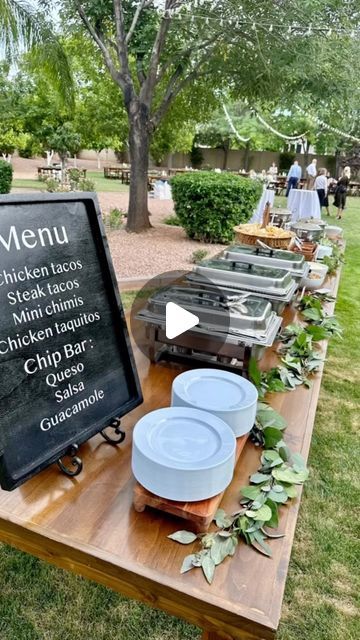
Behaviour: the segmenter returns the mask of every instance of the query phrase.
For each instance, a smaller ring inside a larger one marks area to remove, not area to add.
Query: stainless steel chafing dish
[[[295,232],[297,237],[305,241],[312,241],[317,242],[323,236],[324,232],[321,226],[313,221],[305,222],[304,220],[300,220],[293,223],[290,226],[291,231]]]
[[[292,300],[298,286],[288,271],[280,269],[267,267],[223,259],[204,260],[194,268],[193,272],[188,275],[187,279],[192,282],[204,283],[204,280],[218,287],[251,292],[258,297],[263,297],[271,301],[274,310],[279,313],[283,310],[284,306]]]
[[[274,207],[270,213],[270,224],[277,226],[284,229],[285,224],[291,221],[292,216],[292,212],[290,210],[278,207]]]
[[[232,291],[224,292],[207,287],[197,287],[185,282],[158,291],[149,298],[147,306],[138,313],[137,318],[145,322],[151,360],[157,361],[161,359],[200,361],[227,369],[246,370],[251,356],[257,359],[262,357],[265,347],[272,345],[283,319],[278,317],[267,300],[253,296],[249,293]],[[199,325],[173,339],[166,338],[166,306],[167,302],[174,302],[199,317]]]
[[[232,261],[277,268],[284,269],[289,272],[292,278],[299,283],[303,277],[306,277],[309,270],[308,264],[301,254],[297,254],[291,251],[273,249],[260,246],[237,245],[229,247],[224,253],[224,258]]]

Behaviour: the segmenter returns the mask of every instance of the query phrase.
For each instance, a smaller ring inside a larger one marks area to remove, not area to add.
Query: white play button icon
[[[199,318],[195,315],[189,312],[180,306],[172,302],[168,302],[166,305],[166,337],[169,339],[173,339],[195,326],[199,323]]]

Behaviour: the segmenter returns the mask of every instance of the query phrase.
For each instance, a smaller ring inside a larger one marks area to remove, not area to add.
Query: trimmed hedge
[[[188,173],[174,176],[171,180],[172,195],[175,203],[175,212],[187,234],[190,238],[209,243],[226,243],[232,241],[234,236],[233,227],[250,219],[262,192],[262,186],[260,182],[228,173],[204,172]]]
[[[4,160],[0,160],[0,194],[6,194],[10,192],[12,183],[13,170],[12,165],[8,162]]]

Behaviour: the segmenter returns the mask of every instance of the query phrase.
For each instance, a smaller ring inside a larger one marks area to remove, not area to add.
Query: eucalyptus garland
[[[271,557],[272,552],[268,542],[273,538],[280,538],[285,535],[276,531],[279,523],[279,507],[297,496],[296,485],[302,485],[308,477],[308,470],[300,453],[292,453],[283,438],[283,431],[287,425],[282,416],[264,402],[258,402],[256,420],[250,436],[255,445],[263,447],[260,467],[250,478],[251,484],[240,489],[239,511],[230,515],[220,508],[214,518],[217,530],[198,534],[184,530],[177,531],[167,537],[183,545],[199,542],[200,547],[196,552],[185,556],[180,572],[184,573],[196,568],[201,568],[206,580],[211,584],[215,574],[216,567],[228,557],[234,555],[238,544],[241,539],[264,555]],[[303,296],[298,305],[307,326],[291,323],[281,332],[279,352],[281,359],[280,365],[267,372],[261,372],[253,359],[250,364],[250,377],[258,389],[260,399],[268,392],[291,390],[302,384],[310,386],[309,375],[316,371],[323,361],[314,343],[333,336],[341,336],[341,329],[335,317],[326,316],[321,303],[334,299],[326,292],[318,292],[314,294]]]
[[[328,275],[334,275],[341,264],[344,263],[343,250],[341,246],[336,242],[328,238],[323,238],[320,243],[321,245],[330,246],[332,249],[332,256],[325,256],[322,261],[324,265],[328,266]]]

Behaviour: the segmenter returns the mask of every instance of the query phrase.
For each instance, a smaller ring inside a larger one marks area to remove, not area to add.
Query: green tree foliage
[[[0,194],[5,194],[10,192],[11,188],[12,179],[13,171],[11,164],[5,161],[0,159]]]
[[[35,67],[41,67],[42,71],[51,85],[57,89],[65,103],[69,105],[73,105],[73,85],[69,65],[60,40],[53,28],[45,10],[40,9],[35,3],[24,0],[0,0],[0,52],[11,62],[17,61],[20,51],[31,50],[31,64]]]

